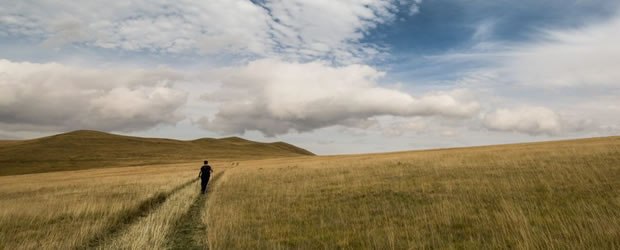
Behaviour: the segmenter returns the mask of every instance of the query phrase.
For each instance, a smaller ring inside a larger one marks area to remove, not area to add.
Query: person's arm
[[[210,173],[214,172],[213,171],[213,168],[210,168]]]
[[[202,171],[199,171],[198,179],[199,178],[200,178],[202,174]]]

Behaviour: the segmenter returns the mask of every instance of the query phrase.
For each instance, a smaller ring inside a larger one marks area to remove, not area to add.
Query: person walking
[[[206,191],[207,185],[209,181],[210,176],[213,171],[211,166],[209,164],[208,166],[208,161],[205,160],[203,165],[200,170],[198,177],[201,178],[201,192],[203,195]]]

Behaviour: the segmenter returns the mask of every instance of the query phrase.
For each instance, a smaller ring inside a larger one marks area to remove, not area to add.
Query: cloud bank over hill
[[[252,130],[256,130],[270,136],[287,133],[291,131],[305,132],[320,128],[338,125],[348,127],[365,127],[371,118],[379,116],[443,116],[457,118],[468,118],[476,114],[480,107],[478,103],[470,98],[467,90],[457,90],[449,92],[436,92],[417,97],[399,90],[380,86],[377,82],[385,73],[365,65],[351,65],[343,67],[332,67],[324,62],[300,63],[290,63],[278,60],[266,59],[252,62],[243,67],[225,69],[218,73],[222,76],[220,89],[202,96],[205,101],[218,103],[221,107],[213,119],[203,118],[198,122],[203,128],[229,134],[237,134]]]
[[[175,82],[181,81],[184,77],[180,73],[165,69],[139,70],[102,70],[69,66],[53,63],[38,64],[34,63],[19,63],[0,59],[0,126],[7,130],[37,130],[64,131],[78,129],[95,129],[109,131],[132,131],[148,129],[161,124],[174,124],[184,118],[179,111],[186,101],[187,94],[173,87]]]
[[[596,129],[591,120],[577,120],[575,121],[567,120],[549,108],[530,106],[523,106],[512,109],[498,109],[485,115],[483,119],[484,126],[489,129],[499,131],[507,131],[525,133],[533,135],[545,134],[550,135],[559,135],[567,133],[592,129]]]

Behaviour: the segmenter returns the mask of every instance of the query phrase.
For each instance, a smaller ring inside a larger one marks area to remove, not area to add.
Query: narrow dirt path
[[[120,214],[116,218],[112,219],[107,223],[108,225],[100,232],[96,234],[82,246],[76,248],[78,249],[90,249],[99,248],[102,243],[107,239],[112,238],[134,223],[139,219],[148,215],[159,207],[173,194],[197,181],[197,179],[192,179],[166,192],[161,192],[140,203],[139,205]]]
[[[214,191],[215,184],[220,177],[221,177],[225,170],[216,174],[215,174],[209,182],[206,194],[200,195],[196,198],[186,213],[179,218],[168,237],[168,242],[170,242],[170,249],[208,249],[208,246],[203,246],[200,239],[207,236],[207,226],[202,222],[201,215],[206,207],[207,196]]]

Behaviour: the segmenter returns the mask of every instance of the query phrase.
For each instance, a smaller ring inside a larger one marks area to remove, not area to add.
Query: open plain
[[[263,159],[217,160],[211,162],[215,172],[206,195],[200,195],[197,176],[201,161],[180,163],[114,167],[0,176],[0,249],[318,249],[569,249],[620,249],[620,136],[579,140],[361,155],[271,157],[263,154]]]

